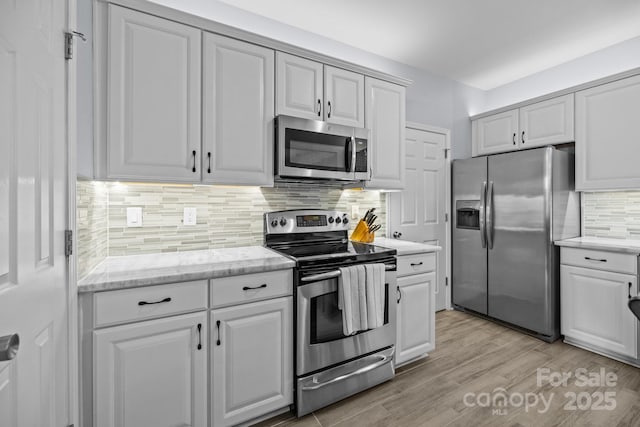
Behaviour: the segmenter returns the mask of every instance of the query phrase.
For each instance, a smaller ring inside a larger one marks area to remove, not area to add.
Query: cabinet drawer
[[[397,261],[397,273],[398,277],[414,274],[418,274],[427,272],[434,271],[436,267],[436,253],[422,253],[424,254],[406,255],[398,256]]]
[[[563,247],[561,250],[561,264],[570,265],[595,269],[622,273],[626,273],[635,275],[637,272],[637,256],[633,255],[613,252],[584,249],[580,249]]]
[[[291,295],[293,284],[293,271],[290,269],[269,272],[220,278],[211,280],[211,305],[213,308],[267,299],[282,296]]]
[[[207,280],[195,281],[152,286],[105,292],[94,293],[94,326],[98,327],[133,321],[141,320],[206,309],[207,305]]]

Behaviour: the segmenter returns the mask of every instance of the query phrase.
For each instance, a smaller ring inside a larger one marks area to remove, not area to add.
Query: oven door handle
[[[300,389],[303,391],[311,391],[316,390],[334,383],[346,380],[355,376],[360,375],[380,367],[391,362],[393,359],[394,350],[390,355],[383,355],[379,356],[380,360],[367,366],[361,368],[354,371],[350,373],[338,376],[327,381],[310,386],[305,386]]]
[[[327,272],[308,276],[303,277],[299,280],[304,283],[313,282],[331,279],[339,277],[341,274],[341,270],[332,270]],[[393,270],[397,269],[395,264],[391,264],[389,265],[385,265],[385,271]]]

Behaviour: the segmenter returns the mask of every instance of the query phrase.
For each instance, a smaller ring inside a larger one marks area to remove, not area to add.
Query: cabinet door
[[[292,319],[292,297],[288,297],[241,305],[212,311],[212,378],[212,413],[213,423],[216,427],[235,425],[286,406],[293,402]]]
[[[637,280],[636,276],[562,265],[561,270],[561,333],[566,336],[597,347],[604,350],[635,358],[637,357],[637,321],[627,305],[628,297],[637,295]]]
[[[324,104],[323,93],[323,64],[281,52],[276,52],[276,116],[281,114],[317,120],[323,120],[324,113],[323,108]]]
[[[108,178],[124,179],[196,182],[200,180],[200,126],[201,32],[194,28],[109,4],[108,51],[108,149]]]
[[[103,329],[94,332],[94,422],[96,427],[171,427],[181,425],[205,427],[207,423],[207,316],[205,312],[166,318]]]
[[[212,183],[248,185],[273,185],[274,91],[274,51],[262,47],[221,36],[204,33],[204,52],[203,83],[204,87],[203,136],[203,181]]]
[[[369,142],[370,146],[369,154],[372,158],[371,165],[371,180],[367,183],[367,187],[377,189],[400,189],[404,188],[405,162],[405,88],[401,86],[372,78],[365,77],[365,110],[366,114],[365,127],[371,130]]]
[[[540,102],[520,108],[519,113],[519,135],[521,148],[528,148],[560,143],[565,143],[574,141],[574,94],[569,94],[564,96]]]
[[[435,348],[435,308],[434,289],[436,277],[435,271],[430,273],[402,277],[397,280],[399,301],[397,307],[397,326],[396,363],[398,365],[431,351]]]
[[[330,66],[324,66],[325,120],[330,123],[363,128],[365,123],[364,112],[364,75]]]
[[[520,138],[518,138],[518,109],[508,111],[479,119],[472,122],[472,155],[476,156],[488,154],[515,150],[520,147]]]
[[[640,126],[638,126],[638,111],[640,111],[640,76],[636,76],[577,92],[575,96],[576,108],[576,142],[575,146],[576,162],[576,190],[601,190],[636,189],[640,187],[640,168],[637,163],[640,156]]]

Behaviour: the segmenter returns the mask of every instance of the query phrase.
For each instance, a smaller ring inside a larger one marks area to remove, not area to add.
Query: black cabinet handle
[[[397,303],[401,303],[400,302],[402,298],[402,294],[400,289],[398,285],[397,287],[397,295],[398,293]]]
[[[321,108],[322,104],[320,99],[317,100],[318,106],[318,110],[317,114],[319,118],[321,115]]]
[[[601,262],[607,262],[607,259],[598,259],[587,257],[585,256],[584,258],[585,260]]]
[[[525,142],[524,138],[525,134],[525,131],[522,131],[521,141],[523,145]]]
[[[331,104],[330,100],[329,102],[328,100],[328,109],[327,118],[330,118],[331,116],[332,109]]]
[[[631,294],[632,282],[628,282],[628,298],[630,299],[632,298]]]
[[[263,285],[253,287],[245,286],[241,289],[243,289],[243,291],[254,290],[262,288],[266,288],[267,286],[267,284],[261,284]]]
[[[412,263],[409,265],[414,266],[418,266],[423,265],[423,262],[418,262],[420,263]]]
[[[221,321],[217,319],[216,324],[218,337],[216,343],[217,346],[219,346],[221,345],[220,332],[220,327]]]
[[[517,133],[513,133],[513,139],[512,137],[513,145],[516,145],[516,140],[515,142],[516,134]]]
[[[207,171],[210,175],[211,171],[211,152],[208,152],[208,169]]]
[[[159,304],[164,303],[171,302],[171,297],[167,297],[163,299],[158,301],[152,302],[143,301],[139,301],[138,304],[140,306],[148,305]]]
[[[202,325],[200,322],[197,326],[198,338],[198,342],[197,349],[200,350],[202,349],[201,332]]]
[[[192,172],[196,173],[196,150],[194,150],[192,151],[193,159],[193,163]]]

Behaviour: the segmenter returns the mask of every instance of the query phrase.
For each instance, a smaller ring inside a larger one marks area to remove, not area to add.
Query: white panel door
[[[67,108],[71,107],[67,90],[75,91],[73,78],[68,89],[64,47],[64,31],[75,26],[74,22],[67,22],[67,10],[75,3],[64,0],[16,0],[0,2],[0,338],[18,335],[19,347],[14,359],[2,354],[0,362],[0,425],[9,427],[54,427],[65,426],[73,422],[69,392],[71,378],[68,329],[69,325],[68,299],[72,299],[75,288],[69,286],[68,270],[64,250],[64,231],[67,226],[69,200],[67,176],[68,124]]]
[[[561,265],[561,333],[566,336],[619,354],[636,358],[638,350],[637,339],[637,320],[627,305],[629,297],[637,295],[637,276],[570,266]]]
[[[568,94],[563,96],[525,106],[519,109],[519,128],[520,148],[529,148],[553,144],[574,142],[574,94]]]
[[[363,128],[365,123],[364,92],[364,76],[361,74],[325,65],[324,70],[324,88],[325,110],[325,120],[330,123]]]
[[[316,120],[324,120],[323,75],[323,64],[278,51],[276,55],[276,116],[281,114]]]
[[[211,183],[249,185],[273,185],[274,91],[274,51],[263,47],[208,33],[204,33],[204,52],[203,83],[204,87],[203,114],[203,181]]]
[[[292,297],[286,297],[221,309],[213,310],[211,316],[212,374],[212,425],[219,427],[235,425],[277,409],[285,407],[293,402],[293,376]]]
[[[576,191],[600,190],[635,189],[640,188],[640,169],[637,162],[640,157],[640,128],[638,122],[640,107],[640,75],[580,91],[575,94],[576,110],[576,142],[575,146],[576,162]]]
[[[367,184],[367,188],[378,189],[403,189],[405,184],[405,151],[404,147],[405,131],[405,91],[404,87],[365,76],[365,127],[371,130],[369,154],[372,158],[371,167],[371,179]]]
[[[472,155],[476,156],[515,150],[520,147],[520,138],[518,138],[519,127],[518,123],[519,113],[518,109],[508,111],[472,121]]]
[[[427,353],[435,348],[435,311],[434,288],[436,276],[435,272],[403,277],[397,279],[398,291],[397,320],[396,365],[398,365]]]
[[[103,329],[94,332],[94,427],[163,427],[184,426],[207,427],[207,316],[205,312],[166,318]]]
[[[405,141],[406,159],[405,177],[406,183],[405,188],[400,192],[393,192],[388,195],[389,213],[390,237],[396,236],[404,240],[426,243],[441,246],[444,250],[437,252],[437,279],[435,284],[436,310],[446,309],[446,256],[447,250],[446,232],[447,225],[445,218],[447,199],[446,189],[447,185],[447,172],[445,154],[447,134],[440,132],[407,128]]]
[[[200,180],[200,92],[201,64],[200,60],[201,32],[195,28],[109,4],[108,53],[108,178],[196,182]]]

